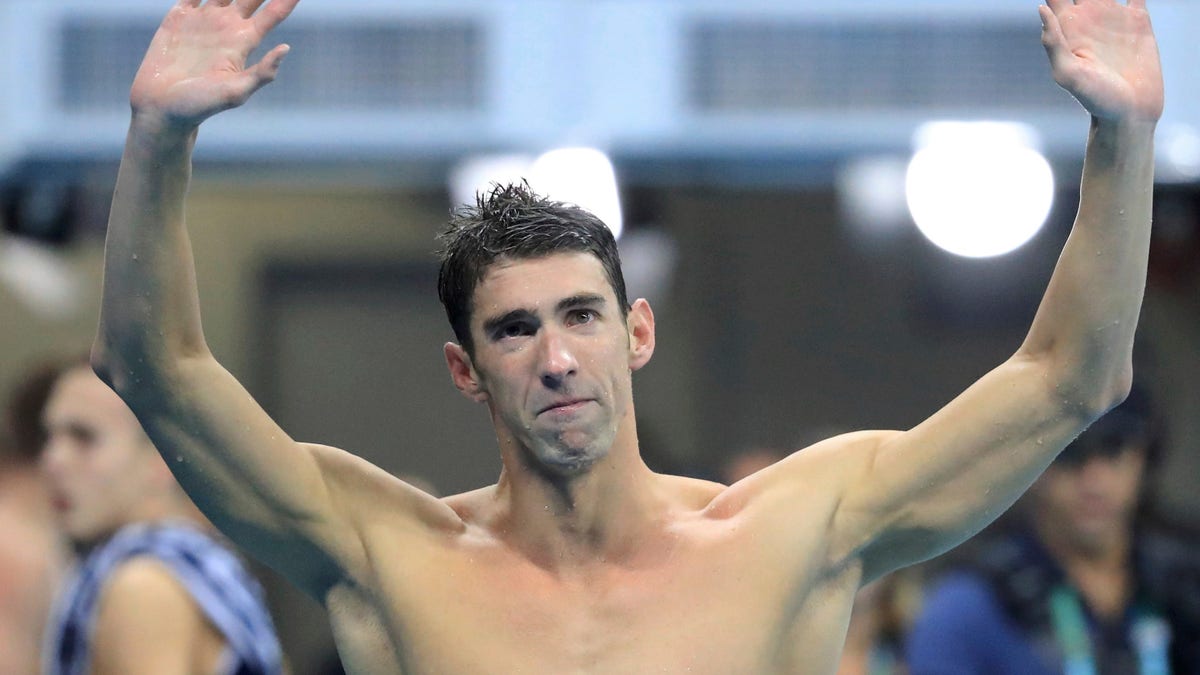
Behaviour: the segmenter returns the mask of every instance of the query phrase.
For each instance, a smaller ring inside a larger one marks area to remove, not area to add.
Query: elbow
[[[1105,397],[1100,402],[1100,407],[1097,417],[1104,414],[1124,402],[1129,396],[1133,387],[1133,370],[1131,365],[1127,364],[1125,368],[1113,378],[1106,390]]]
[[[111,388],[114,388],[113,383],[113,374],[115,370],[113,366],[111,353],[98,341],[93,346],[89,355],[89,365],[98,378]]]
[[[1097,419],[1124,401],[1131,392],[1133,380],[1133,371],[1131,362],[1127,361],[1108,372],[1095,372],[1061,380],[1057,389],[1058,398],[1064,406],[1089,423]]]
[[[122,334],[112,322],[106,321],[109,312],[102,311],[99,329],[95,337],[89,356],[89,363],[94,373],[111,388],[117,391],[124,382],[120,374],[128,372],[127,363],[144,361],[131,352],[136,351],[137,341],[132,339],[129,334]]]
[[[95,375],[111,389],[124,399],[129,395],[131,385],[139,381],[136,375],[125,364],[126,359],[123,359],[118,351],[113,349],[102,341],[98,340],[93,346],[89,356],[89,364]]]
[[[132,398],[149,394],[171,379],[172,361],[136,341],[123,343],[106,338],[102,333],[94,343],[89,355],[89,365],[97,377],[129,404]]]

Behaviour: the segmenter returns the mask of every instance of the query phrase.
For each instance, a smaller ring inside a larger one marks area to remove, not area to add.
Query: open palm
[[[1090,113],[1099,118],[1156,120],[1161,116],[1163,105],[1163,83],[1158,51],[1144,0],[1128,0],[1127,4],[1112,0],[1047,0],[1047,5],[1040,8],[1043,24],[1043,41],[1049,55],[1055,80],[1078,99]]]
[[[255,65],[247,66],[247,58],[269,32],[289,15],[299,0],[270,0],[263,6],[263,0],[180,0],[168,13],[154,37],[135,78],[131,91],[131,105],[136,113],[160,115],[167,123],[190,127],[221,111],[241,105],[258,89],[273,80],[288,49],[286,45],[276,46]]]

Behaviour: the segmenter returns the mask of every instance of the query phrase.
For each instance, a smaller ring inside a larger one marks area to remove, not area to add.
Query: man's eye
[[[66,430],[65,436],[75,445],[82,448],[86,448],[94,445],[97,439],[95,431],[85,428],[73,427]]]
[[[592,322],[596,319],[596,314],[593,310],[587,309],[573,310],[569,316],[570,323],[575,324],[584,324]]]
[[[520,337],[531,333],[529,325],[524,323],[511,323],[502,327],[498,333],[499,337],[504,338]]]

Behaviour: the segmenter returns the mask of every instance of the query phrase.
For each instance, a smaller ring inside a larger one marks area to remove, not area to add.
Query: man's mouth
[[[590,401],[590,399],[569,399],[567,400],[559,401],[545,407],[538,411],[538,415],[548,412],[555,413],[568,413],[577,411]]]

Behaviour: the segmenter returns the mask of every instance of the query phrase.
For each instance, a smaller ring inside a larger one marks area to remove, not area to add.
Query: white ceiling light
[[[1200,131],[1190,125],[1177,123],[1162,129],[1159,134],[1159,144],[1162,150],[1160,154],[1161,159],[1158,174],[1161,180],[1175,182],[1188,182],[1200,179]]]
[[[453,168],[449,178],[451,196],[454,206],[475,203],[477,194],[489,192],[493,184],[507,184],[519,182],[528,177],[534,159],[531,155],[513,154],[498,154],[468,157]]]
[[[615,237],[620,237],[623,225],[618,189],[614,168],[608,156],[596,149],[584,147],[572,147],[551,150],[538,157],[532,166],[529,182],[535,191],[556,200],[574,204],[596,215],[611,229]]]
[[[615,237],[620,237],[623,225],[618,189],[613,164],[606,154],[597,149],[584,147],[569,147],[549,151],[535,158],[521,154],[508,154],[472,157],[458,164],[451,173],[450,180],[451,195],[455,205],[475,202],[477,192],[487,192],[494,183],[506,184],[527,180],[534,192],[554,200],[574,204],[596,215],[611,229]]]
[[[1035,133],[1023,125],[995,122],[934,122],[922,126],[915,135],[917,150],[908,166],[905,191],[909,210],[918,228],[931,242],[949,252],[968,257],[989,257],[1008,253],[1030,240],[1044,224],[1053,202],[1054,180],[1049,162],[1038,152]]]

